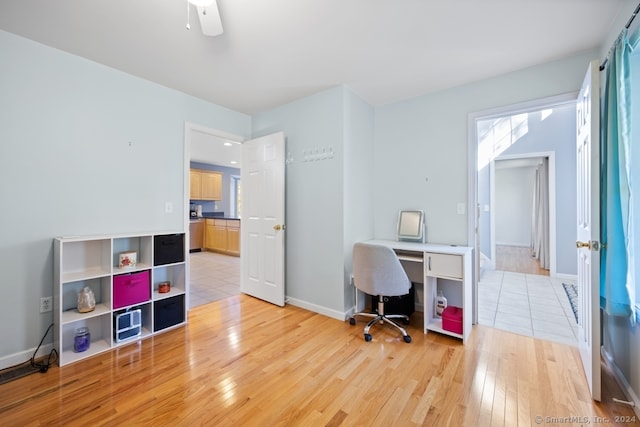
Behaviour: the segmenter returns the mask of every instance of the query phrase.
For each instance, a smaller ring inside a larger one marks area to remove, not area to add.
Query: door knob
[[[606,247],[606,245],[597,241],[584,242],[578,241],[576,243],[576,247],[579,248],[586,248],[594,251],[598,251],[602,249],[604,250]]]
[[[576,247],[579,248],[585,248],[589,249],[591,248],[591,244],[590,242],[586,242],[576,241]]]
[[[284,229],[284,226],[282,226],[279,224],[275,225],[273,227],[274,230],[279,231]]]

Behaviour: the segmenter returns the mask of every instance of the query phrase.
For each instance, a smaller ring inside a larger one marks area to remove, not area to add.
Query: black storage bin
[[[154,302],[154,331],[158,331],[181,323],[185,320],[185,298],[184,294],[173,297],[160,300]]]
[[[415,289],[413,283],[408,294],[400,296],[387,296],[383,297],[385,314],[401,314],[411,316],[415,310]],[[371,306],[372,312],[377,313],[378,303],[378,296],[371,296]]]
[[[154,236],[154,266],[182,262],[185,260],[185,252],[184,233],[161,235]]]

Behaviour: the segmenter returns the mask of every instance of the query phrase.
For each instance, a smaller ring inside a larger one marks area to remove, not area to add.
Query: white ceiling
[[[241,160],[242,154],[241,143],[231,141],[203,132],[195,130],[190,130],[190,160],[193,161],[235,168],[241,168]]]
[[[346,84],[372,105],[377,106],[460,85],[561,58],[600,46],[618,13],[629,8],[629,0],[217,0],[225,33],[215,38],[203,36],[193,6],[191,10],[191,30],[186,30],[187,0],[1,0],[0,5],[0,28],[246,114],[253,114],[340,84]]]

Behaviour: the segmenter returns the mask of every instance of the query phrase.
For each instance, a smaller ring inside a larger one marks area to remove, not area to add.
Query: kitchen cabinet
[[[190,170],[190,200],[200,200],[202,196],[202,175],[200,171]]]
[[[208,171],[192,169],[190,171],[190,200],[221,200],[222,192],[222,173],[213,171]]]
[[[222,182],[222,174],[215,172],[203,172],[202,175],[202,200],[221,200]]]
[[[200,219],[198,220],[191,220],[189,229],[190,235],[190,251],[204,249],[205,227],[205,219]]]
[[[167,329],[186,324],[186,304],[189,286],[186,280],[184,233],[158,234],[134,234],[54,238],[54,287],[53,304],[54,326],[54,347],[58,354],[58,362],[61,366],[81,360],[140,339],[144,339]],[[89,287],[95,296],[95,308],[87,312],[78,310],[78,293]],[[88,328],[87,343],[80,352],[76,347],[76,333],[82,328]],[[129,266],[120,268],[120,254],[125,252],[136,252],[135,261]],[[159,284],[170,282],[169,290],[165,291]]]
[[[226,235],[227,243],[227,252],[231,254],[239,256],[240,254],[240,220],[227,220],[227,226]]]
[[[205,244],[205,249],[229,255],[240,256],[240,220],[228,219],[206,219]]]

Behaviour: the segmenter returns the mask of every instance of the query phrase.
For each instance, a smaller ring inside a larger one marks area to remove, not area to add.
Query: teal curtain
[[[615,43],[610,53],[605,80],[605,91],[602,111],[601,162],[601,234],[604,247],[601,251],[601,268],[600,291],[605,310],[609,315],[630,317],[634,316],[635,294],[633,233],[633,224],[630,153],[631,129],[631,97],[630,56],[632,47],[625,28]]]

